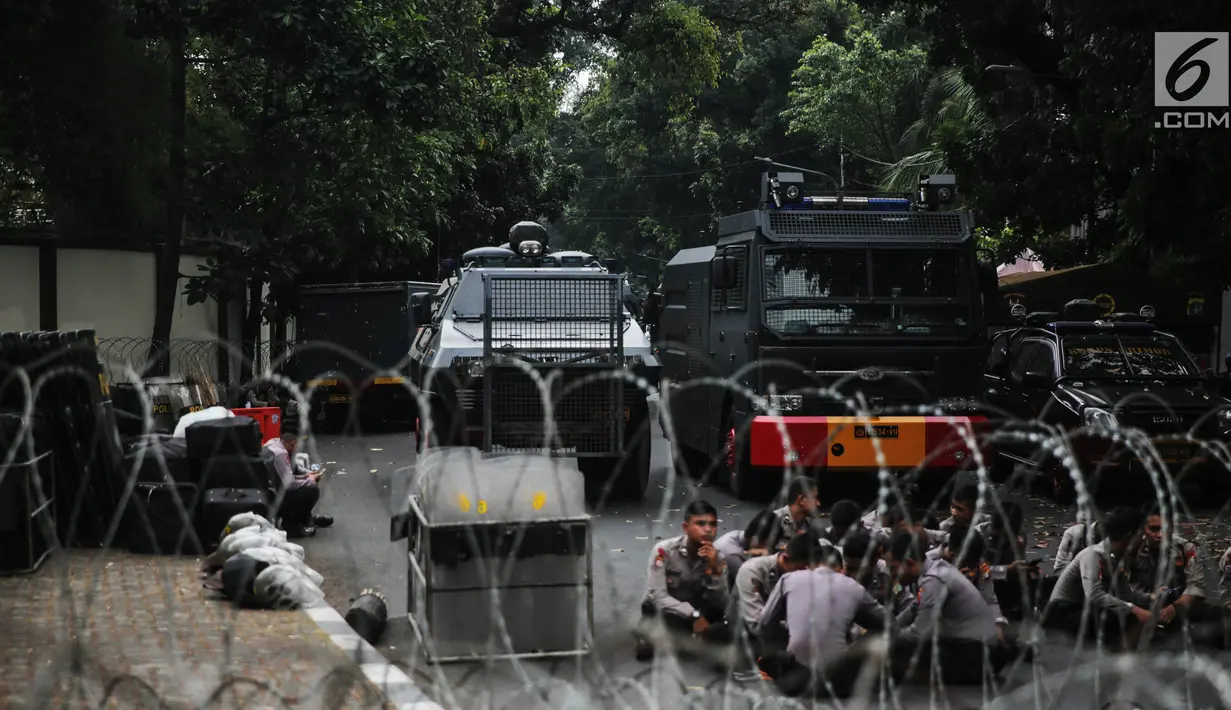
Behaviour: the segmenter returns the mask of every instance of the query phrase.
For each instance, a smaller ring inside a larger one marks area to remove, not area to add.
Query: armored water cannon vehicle
[[[780,486],[785,468],[801,469],[825,481],[856,476],[875,477],[882,464],[893,471],[948,474],[971,463],[972,451],[957,435],[956,426],[977,422],[986,338],[982,301],[998,297],[994,266],[978,258],[972,214],[941,209],[953,204],[957,185],[952,176],[934,175],[921,179],[917,194],[826,192],[806,183],[805,174],[824,175],[767,161],[757,209],[719,218],[716,244],[681,250],[666,265],[655,337],[663,362],[663,416],[671,418],[677,462],[694,474],[719,465],[718,476],[741,498]],[[697,382],[703,378],[721,378],[732,387]],[[937,417],[920,414],[924,406],[936,405]],[[859,415],[850,406],[857,394],[862,397]]]
[[[431,402],[430,432],[425,417],[420,422],[420,446],[478,446],[488,455],[534,452],[576,457],[592,501],[608,498],[641,498],[647,486],[650,463],[647,387],[657,387],[660,365],[647,336],[626,305],[627,282],[610,260],[603,262],[582,251],[549,251],[545,228],[527,221],[512,228],[508,244],[470,250],[446,267],[450,273],[434,297],[418,300],[425,323],[412,350],[413,378]]]

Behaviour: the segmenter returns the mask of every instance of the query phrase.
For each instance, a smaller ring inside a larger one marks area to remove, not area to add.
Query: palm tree
[[[881,188],[888,191],[911,192],[916,188],[920,175],[942,173],[947,170],[947,158],[943,145],[966,141],[987,129],[989,122],[987,115],[983,112],[972,87],[964,80],[959,69],[949,68],[936,72],[922,73],[910,83],[919,88],[913,92],[919,99],[919,118],[913,122],[900,138],[899,153],[902,157],[884,169],[880,178]]]

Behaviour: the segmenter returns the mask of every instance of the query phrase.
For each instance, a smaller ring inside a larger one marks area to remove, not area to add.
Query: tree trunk
[[[186,29],[180,13],[179,3],[173,1],[171,5],[173,28],[168,42],[170,55],[170,139],[168,147],[169,161],[169,180],[166,210],[167,219],[165,241],[158,254],[155,301],[154,325],[148,357],[147,372],[169,374],[170,368],[169,344],[178,292],[180,259],[184,216],[185,151],[186,147]]]
[[[253,279],[249,283],[246,310],[241,334],[242,340],[243,356],[240,377],[241,386],[247,386],[252,381],[260,352],[260,330],[262,319],[263,297],[264,283],[257,279]]]

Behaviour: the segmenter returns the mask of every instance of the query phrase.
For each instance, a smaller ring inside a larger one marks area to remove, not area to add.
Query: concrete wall
[[[120,381],[124,365],[141,368],[154,325],[156,256],[151,252],[63,248],[56,253],[56,325],[58,330],[92,329],[104,341],[102,351],[115,376],[114,381]],[[40,300],[39,256],[37,247],[0,245],[0,332],[39,330]],[[179,280],[178,292],[172,327],[172,375],[181,374],[190,363],[216,373],[217,304],[213,301],[189,306],[182,292],[186,279]],[[180,274],[196,275],[205,258],[196,256],[181,257]],[[233,339],[240,333],[237,320],[231,322]]]
[[[31,246],[0,246],[0,332],[39,330],[39,269],[38,248]]]

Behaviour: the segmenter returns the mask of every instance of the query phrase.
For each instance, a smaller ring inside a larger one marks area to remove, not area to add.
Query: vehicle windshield
[[[1178,342],[1169,338],[1157,337],[1130,337],[1110,335],[1065,336],[1062,340],[1065,374],[1071,376],[1115,376],[1134,377],[1151,376],[1156,377],[1195,376],[1199,374],[1198,368]]]
[[[765,326],[784,335],[823,335],[960,334],[970,326],[970,308],[961,276],[960,253],[953,250],[921,249],[767,249],[762,260],[764,297],[767,302]]]

